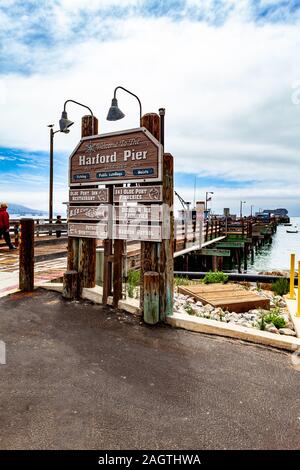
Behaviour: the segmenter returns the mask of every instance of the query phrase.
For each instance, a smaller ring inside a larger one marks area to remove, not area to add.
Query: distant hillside
[[[47,212],[41,210],[28,208],[28,207],[18,204],[8,203],[8,210],[10,214],[15,214],[23,216],[24,215],[37,215],[42,216],[47,215]]]

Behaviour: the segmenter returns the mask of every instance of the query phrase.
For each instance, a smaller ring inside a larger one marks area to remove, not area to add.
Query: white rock
[[[260,310],[256,309],[252,309],[254,310],[249,310],[248,314],[249,313],[253,315],[260,315]]]
[[[196,306],[200,307],[204,306],[203,305],[201,301],[197,301],[196,304]]]
[[[280,334],[277,328],[273,325],[274,326],[269,325],[268,329],[266,325],[265,329],[266,331],[277,334]]]
[[[207,312],[211,312],[215,309],[214,308],[212,305],[208,304],[207,303],[204,307],[204,308]]]
[[[285,335],[296,336],[295,330],[294,332],[292,329],[288,328],[280,328],[279,331],[280,334]]]

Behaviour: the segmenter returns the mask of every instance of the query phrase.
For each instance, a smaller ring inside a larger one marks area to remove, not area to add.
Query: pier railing
[[[62,235],[67,236],[67,219],[61,219],[61,223],[56,223],[54,218],[51,224],[48,219],[34,219],[34,233],[35,237],[53,236],[53,238],[56,238],[56,232],[59,231]],[[10,219],[10,229],[9,229],[11,237],[14,242],[16,246],[18,246],[20,234],[20,219]]]

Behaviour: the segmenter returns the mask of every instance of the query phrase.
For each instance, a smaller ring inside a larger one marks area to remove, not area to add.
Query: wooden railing
[[[54,221],[50,224],[48,219],[34,219],[34,231],[35,237],[46,236],[51,236],[56,237],[56,232],[59,231],[64,235],[68,234],[67,233],[67,219],[61,219],[61,223],[55,223],[56,218],[52,220]],[[18,246],[20,233],[20,219],[10,219],[10,234],[16,246]]]
[[[213,219],[209,221],[205,221],[201,224],[196,221],[191,221],[185,222],[181,220],[175,220],[174,229],[174,251],[179,251],[190,247],[198,243],[198,241],[200,245],[200,239],[203,243],[216,238],[223,234],[223,229],[219,220]]]

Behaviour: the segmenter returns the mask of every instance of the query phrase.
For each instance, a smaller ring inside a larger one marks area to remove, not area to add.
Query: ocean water
[[[283,225],[278,225],[276,234],[273,237],[273,241],[271,245],[266,245],[260,249],[259,253],[255,254],[254,264],[252,265],[248,263],[248,272],[270,271],[283,270],[289,270],[290,266],[290,254],[295,252],[296,258],[296,270],[298,265],[298,260],[300,261],[300,217],[295,217],[290,220],[292,227],[286,227]],[[288,229],[294,228],[298,227],[299,233],[294,234],[285,232]]]

